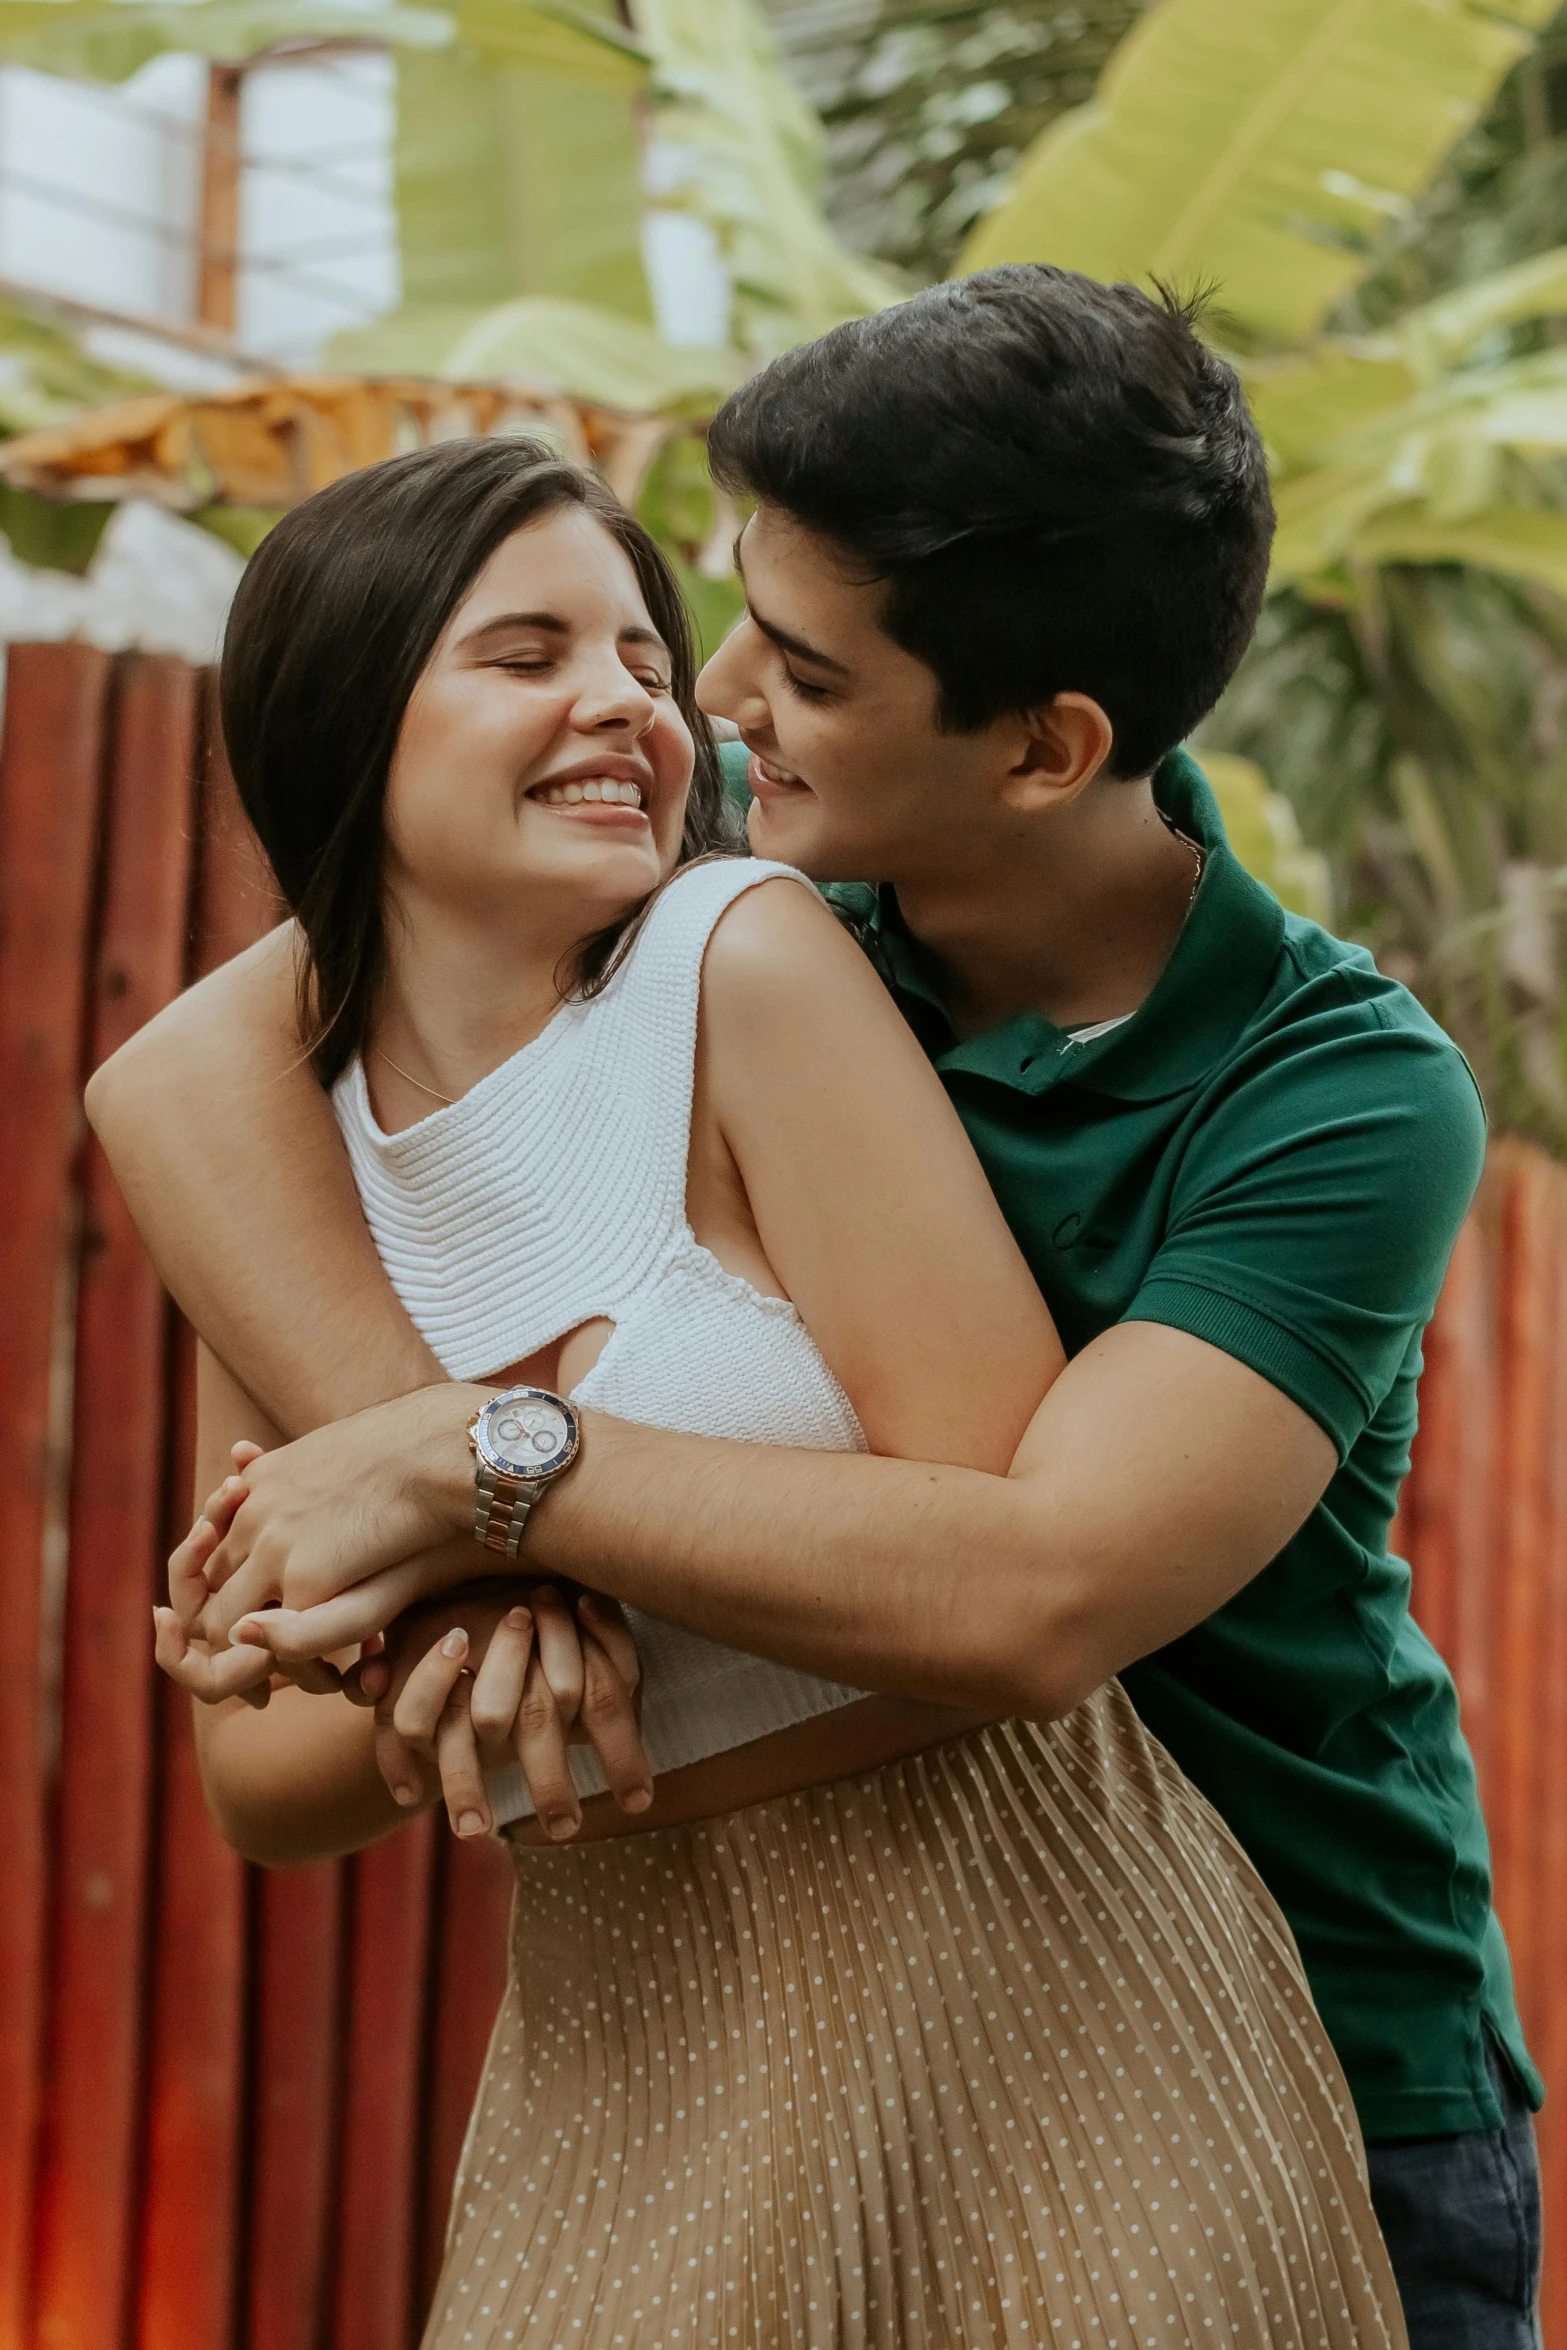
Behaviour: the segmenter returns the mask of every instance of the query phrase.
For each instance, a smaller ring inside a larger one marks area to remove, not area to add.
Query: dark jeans
[[[1488,2049],[1488,2062],[1504,2113],[1500,2130],[1372,2144],[1367,2148],[1372,2197],[1398,2282],[1413,2350],[1540,2350],[1537,2298],[1541,2248],[1540,2182],[1532,2116],[1505,2062]]]

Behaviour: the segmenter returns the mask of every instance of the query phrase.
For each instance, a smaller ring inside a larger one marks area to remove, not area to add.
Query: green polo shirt
[[[1121,1675],[1141,1715],[1233,1828],[1287,1915],[1370,2140],[1495,2128],[1501,2119],[1484,2060],[1489,2025],[1536,2105],[1544,2094],[1520,2033],[1506,1947],[1492,1908],[1487,1837],[1451,1675],[1409,1615],[1410,1573],[1386,1545],[1416,1423],[1422,1337],[1483,1164],[1484,1115],[1468,1065],[1442,1030],[1367,954],[1284,910],[1232,855],[1211,790],[1191,757],[1175,752],[1154,779],[1160,806],[1208,852],[1197,899],[1166,970],[1134,1018],[1082,1044],[1032,1013],[960,1042],[947,1019],[934,966],[902,924],[892,890],[837,890],[944,1081],[1071,1354],[1115,1322],[1150,1321],[1182,1329],[1236,1357],[1293,1399],[1332,1439],[1340,1465],[1320,1503],[1288,1546],[1215,1616]]]

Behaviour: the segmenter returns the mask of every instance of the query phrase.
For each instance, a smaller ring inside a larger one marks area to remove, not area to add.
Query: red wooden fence
[[[273,915],[265,877],[214,744],[209,679],[172,660],[45,644],[11,649],[0,765],[0,1436],[0,2210],[0,2350],[408,2350],[435,2277],[450,2180],[502,1975],[507,1867],[494,1846],[457,1844],[426,1821],[351,1863],[268,1876],[239,1864],[205,1822],[184,1702],[150,1670],[149,1612],[170,1538],[189,1521],[191,1350],[159,1292],[79,1113],[84,1074],[181,984],[250,940]],[[1456,1667],[1493,1826],[1498,1888],[1533,2046],[1565,2103],[1542,2120],[1551,2236],[1567,2242],[1567,1968],[1555,1939],[1567,1895],[1567,1326],[1567,1172],[1533,1150],[1500,1143],[1460,1245],[1427,1349],[1424,1425],[1400,1520],[1422,1622]],[[1567,2258],[1555,2263],[1546,2339],[1567,2350]]]
[[[0,2350],[407,2350],[438,2266],[447,2190],[503,1973],[507,1866],[498,1848],[454,1844],[425,1822],[351,1863],[268,1876],[243,1866],[212,1833],[200,1803],[186,1702],[148,1670],[149,1614],[170,1536],[190,1519],[191,1384],[188,1334],[175,1326],[78,1109],[84,1074],[186,981],[257,936],[274,907],[212,738],[210,682],[177,661],[48,644],[11,650],[0,771],[0,1549],[6,1571],[0,1661]]]

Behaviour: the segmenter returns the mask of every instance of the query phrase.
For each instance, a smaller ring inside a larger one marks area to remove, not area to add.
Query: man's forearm
[[[531,1569],[590,1583],[628,1604],[780,1662],[878,1692],[1042,1717],[1066,1712],[1111,1671],[1068,1563],[1043,1557],[1038,1499],[1010,1480],[975,1471],[866,1456],[793,1452],[645,1429],[591,1415],[581,1465],[538,1506],[525,1537]]]
[[[1270,1383],[1206,1342],[1157,1325],[1120,1325],[1083,1350],[1046,1395],[1007,1476],[895,1458],[776,1448],[635,1426],[585,1412],[582,1455],[529,1516],[520,1571],[536,1578],[564,1577],[743,1649],[891,1696],[1047,1718],[1069,1710],[1111,1673],[1187,1632],[1248,1583],[1302,1525],[1332,1477],[1336,1451],[1320,1427]],[[228,1541],[246,1537],[213,1599],[212,1637],[281,1595],[274,1652],[298,1663],[367,1637],[403,1607],[449,1580],[448,1536],[465,1551],[473,1529],[474,1475],[465,1426],[484,1389],[446,1381],[312,1436],[258,1461]]]
[[[1335,1448],[1319,1427],[1267,1381],[1207,1343],[1159,1325],[1121,1324],[1072,1362],[1044,1400],[1008,1476],[870,1456],[790,1451],[632,1427],[588,1415],[582,1462],[545,1496],[525,1538],[531,1569],[570,1575],[633,1605],[755,1652],[871,1689],[952,1704],[984,1704],[1041,1718],[1066,1712],[1112,1673],[1190,1630],[1249,1582],[1302,1525],[1334,1473]]]

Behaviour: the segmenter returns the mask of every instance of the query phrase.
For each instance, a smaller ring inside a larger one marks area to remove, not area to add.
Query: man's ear
[[[1026,732],[1021,753],[1010,770],[1002,792],[1006,803],[1021,813],[1068,805],[1078,798],[1104,766],[1113,746],[1113,729],[1102,707],[1086,695],[1065,691],[1038,711],[1028,713],[1023,722]]]

